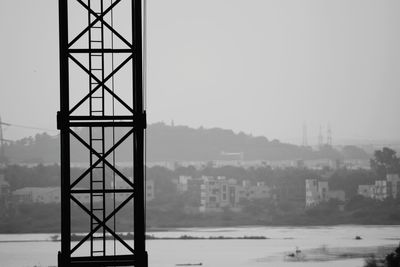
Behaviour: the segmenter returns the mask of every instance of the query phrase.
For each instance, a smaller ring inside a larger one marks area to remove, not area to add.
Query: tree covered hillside
[[[231,130],[216,128],[208,129],[201,127],[197,129],[184,126],[172,126],[161,123],[157,123],[148,125],[147,132],[147,161],[204,161],[233,159],[225,154],[229,153],[243,153],[244,160],[289,160],[302,159],[306,160],[313,159],[368,159],[369,155],[359,148],[354,146],[345,147],[341,152],[329,146],[325,146],[316,152],[309,147],[303,147],[285,143],[275,140],[270,140],[262,136],[253,136],[242,132],[236,133]],[[5,153],[10,163],[54,163],[59,161],[59,136],[53,136],[43,133],[33,137],[25,138],[5,145]],[[71,136],[72,162],[87,162],[89,157],[86,148],[79,143],[75,138]],[[132,138],[125,141],[117,150],[116,160],[120,162],[130,161],[131,155]],[[83,138],[87,140],[88,133],[86,129],[75,129]],[[116,137],[122,137],[128,130],[119,128],[116,132]],[[112,140],[110,127],[106,134],[108,140]]]

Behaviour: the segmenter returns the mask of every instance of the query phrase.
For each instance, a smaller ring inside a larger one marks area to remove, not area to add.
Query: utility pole
[[[1,116],[0,117],[0,168],[4,168],[8,162],[8,160],[5,153],[5,149],[4,146],[5,142],[11,142],[11,141],[4,138],[3,127],[3,125],[8,126],[10,126],[10,124],[2,121]]]
[[[145,208],[144,139],[146,124],[146,114],[144,106],[143,69],[143,0],[59,0],[60,99],[60,110],[57,114],[57,127],[60,131],[61,153],[61,250],[58,255],[58,267],[83,266],[134,266],[147,267],[148,263],[145,245]],[[88,167],[77,177],[71,177],[71,163],[74,159],[72,141],[79,145],[87,154]],[[127,240],[117,231],[118,213],[123,209],[134,214],[129,230],[123,230],[134,233],[134,241]],[[132,158],[131,163],[133,179],[121,171],[116,163],[118,150],[121,146],[130,147]],[[86,232],[73,223],[76,210],[85,213],[88,219]],[[83,232],[76,242],[71,237],[76,231]],[[129,187],[120,188],[116,186],[117,178]],[[115,200],[120,196],[124,197],[120,203]],[[119,31],[121,27],[130,31]],[[117,13],[112,12],[121,6]],[[77,24],[81,28],[76,32]]]
[[[328,124],[327,131],[327,144],[328,146],[332,146],[332,132],[330,124]]]
[[[302,146],[304,147],[308,147],[308,142],[307,129],[307,125],[304,121],[303,126],[303,131]]]
[[[319,149],[321,149],[323,145],[323,137],[322,132],[322,128],[320,125],[319,129],[318,142]]]
[[[3,127],[3,122],[2,124],[1,115],[0,117],[0,167],[4,165],[5,163],[5,159],[4,144]]]

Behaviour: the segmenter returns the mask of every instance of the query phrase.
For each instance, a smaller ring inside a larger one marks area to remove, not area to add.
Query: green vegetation
[[[270,140],[262,136],[254,136],[242,132],[236,133],[231,130],[216,128],[208,129],[201,127],[197,129],[184,126],[170,126],[163,123],[156,123],[148,125],[147,132],[147,158],[151,161],[208,161],[224,159],[229,160],[230,158],[221,154],[222,151],[233,152],[242,152],[246,160],[291,160],[302,159],[306,160],[321,159],[341,160],[346,159],[356,159],[367,160],[371,157],[363,150],[355,146],[346,146],[340,151],[329,146],[324,146],[318,151],[313,150],[309,147],[303,147],[285,143],[275,140]],[[60,158],[59,145],[59,136],[51,136],[44,133],[5,144],[5,153],[10,163],[45,164],[58,163]],[[71,138],[72,162],[88,162],[88,150],[74,138]],[[123,162],[129,161],[131,157],[131,140],[127,140],[124,144],[118,148],[118,159]],[[80,136],[88,136],[84,129],[74,129]],[[120,136],[127,130],[119,127],[116,131],[116,136]]]
[[[400,158],[396,156],[396,151],[386,147],[385,146],[382,150],[378,150],[374,152],[374,156],[370,161],[371,168],[378,177],[384,177],[389,173],[400,173]]]
[[[400,199],[388,199],[384,201],[378,201],[357,195],[357,187],[361,184],[372,184],[376,176],[375,171],[342,169],[334,170],[313,170],[302,168],[273,169],[268,166],[247,169],[233,166],[215,167],[211,164],[200,169],[178,166],[174,171],[161,167],[147,168],[147,178],[154,181],[155,189],[155,199],[147,204],[147,224],[149,228],[173,227],[259,225],[323,225],[346,224],[400,224]],[[242,212],[235,212],[225,207],[222,212],[208,213],[202,213],[198,212],[199,199],[194,194],[187,192],[180,195],[174,182],[180,175],[199,177],[203,175],[212,176],[224,176],[237,179],[239,183],[245,179],[254,183],[263,182],[272,189],[277,198],[247,200],[241,202]],[[54,233],[59,232],[60,222],[60,215],[59,204],[19,204],[11,203],[8,214],[0,219],[0,231],[4,233],[33,232],[43,232]],[[40,165],[29,167],[10,165],[5,170],[5,178],[11,185],[11,191],[28,186],[42,187],[59,185],[59,165],[46,166]],[[305,209],[305,179],[316,178],[328,175],[330,188],[334,190],[345,190],[347,199],[345,203],[330,201],[309,209]],[[86,231],[88,227],[88,216],[77,208],[73,207],[73,215],[72,227],[75,232]],[[132,215],[130,210],[121,210],[118,214],[118,221],[117,230],[122,231],[130,231],[128,226],[131,222]],[[76,176],[84,170],[73,167],[71,173]],[[132,169],[124,169],[125,173],[130,174]]]
[[[394,251],[386,255],[385,257],[381,258],[377,258],[376,256],[372,256],[366,259],[365,258],[365,262],[364,267],[399,267],[400,265],[400,244]]]

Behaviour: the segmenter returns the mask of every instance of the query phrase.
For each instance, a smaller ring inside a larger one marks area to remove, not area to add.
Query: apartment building
[[[48,204],[55,203],[61,203],[61,192],[60,187],[27,187],[21,188],[16,190],[12,192],[12,198],[15,203],[23,204],[36,203]],[[80,203],[85,204],[90,203],[90,195],[86,193],[84,194],[74,194],[74,196]],[[94,197],[92,200],[94,202],[98,202],[102,201],[102,199]],[[86,188],[76,188],[77,190]]]
[[[239,211],[241,207],[241,202],[245,200],[272,198],[271,189],[263,183],[258,183],[254,185],[245,180],[240,183],[238,183],[236,179],[228,179],[225,177],[216,177],[218,178],[202,176],[202,183],[200,187],[201,193],[201,198],[199,210],[202,212],[213,211],[220,211],[224,208],[228,208],[235,211]]]
[[[191,180],[193,180],[194,179],[190,176],[185,176],[181,175],[176,182],[177,186],[177,189],[178,193],[183,193],[188,191],[188,185]]]
[[[306,193],[306,207],[312,207],[316,206],[322,202],[326,202],[332,199],[333,199],[344,202],[345,200],[345,192],[342,190],[329,190],[329,185],[328,181],[320,181],[316,179],[306,179],[305,183]]]
[[[389,188],[390,190],[389,195],[390,193],[391,197],[396,198],[400,196],[400,178],[398,174],[387,174],[386,179],[388,183],[390,186]]]
[[[306,207],[312,207],[317,205],[324,201],[328,201],[328,193],[329,189],[328,182],[326,181],[319,181],[316,179],[308,179],[305,181],[306,189]]]
[[[201,197],[199,211],[203,212],[214,211],[221,211],[225,207],[232,209],[237,209],[239,204],[238,187],[236,179],[228,179],[225,177],[220,177],[222,176],[216,178],[212,177],[202,176],[202,183],[200,187],[200,195]]]
[[[15,203],[41,203],[45,204],[54,203],[60,203],[61,199],[60,194],[60,187],[27,187],[19,189],[18,189],[12,192],[12,196]]]
[[[381,201],[389,197],[393,198],[397,198],[400,194],[400,179],[398,174],[387,174],[386,180],[378,180],[372,185],[358,185],[358,194],[368,198],[376,199]]]

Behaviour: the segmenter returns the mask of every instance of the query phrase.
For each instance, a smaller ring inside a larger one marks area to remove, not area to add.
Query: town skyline
[[[400,124],[396,116],[400,111],[400,107],[396,101],[400,96],[399,84],[400,40],[400,20],[395,11],[400,8],[400,2],[392,0],[378,3],[374,1],[331,1],[319,4],[312,0],[279,2],[253,1],[243,5],[237,0],[227,2],[222,0],[189,3],[181,0],[165,1],[155,0],[147,4],[147,106],[149,123],[174,120],[176,124],[194,127],[218,127],[240,131],[292,143],[301,143],[301,129],[304,122],[308,124],[310,143],[318,134],[319,126],[331,125],[335,142],[344,139],[360,140],[396,140],[400,135]],[[13,36],[0,44],[0,54],[3,59],[0,70],[3,74],[0,83],[0,115],[5,122],[48,129],[56,133],[56,113],[59,109],[57,3],[14,1],[0,3],[0,30],[7,36]],[[11,140],[34,134],[39,131],[8,127],[4,134]],[[20,12],[21,8],[30,8],[27,15]],[[17,21],[31,21],[27,25]],[[29,40],[29,46],[24,45]]]

